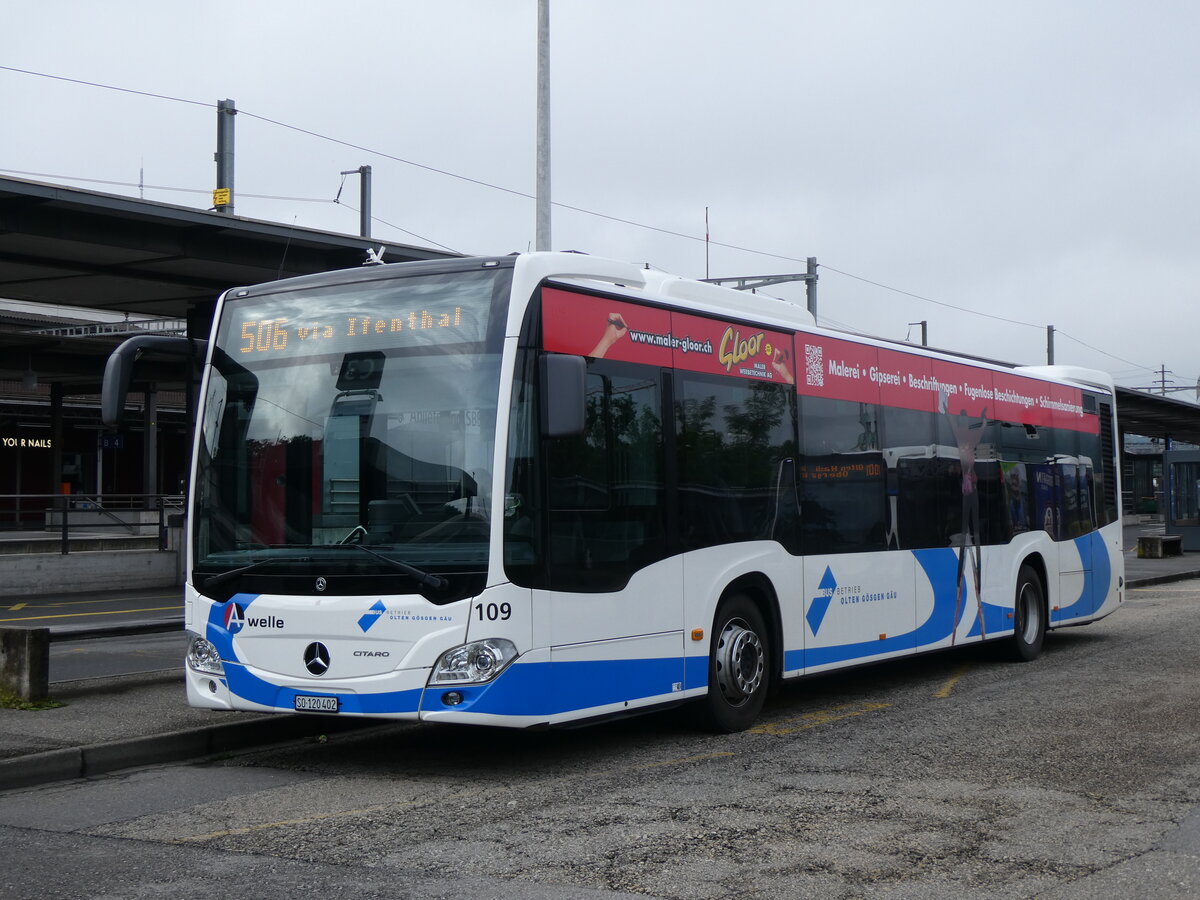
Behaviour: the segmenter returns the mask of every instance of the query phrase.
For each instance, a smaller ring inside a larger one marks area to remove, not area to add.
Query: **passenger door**
[[[683,689],[682,576],[680,560],[667,557],[665,464],[661,370],[655,367],[590,359],[586,381],[586,422],[583,436],[548,442],[547,541],[546,550],[548,591],[534,591],[535,615],[548,624],[556,693],[563,708],[588,708],[666,695]]]

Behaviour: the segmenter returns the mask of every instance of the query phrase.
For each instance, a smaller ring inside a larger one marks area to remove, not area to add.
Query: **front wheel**
[[[1046,629],[1046,607],[1043,588],[1039,576],[1031,566],[1025,565],[1019,571],[1015,598],[1014,621],[1014,633],[1009,644],[1010,657],[1017,661],[1030,661],[1041,655]]]
[[[743,731],[755,721],[762,709],[771,682],[771,652],[766,628],[759,609],[745,594],[735,594],[726,598],[719,604],[710,645],[708,693],[699,706],[701,724],[708,729],[723,733]]]

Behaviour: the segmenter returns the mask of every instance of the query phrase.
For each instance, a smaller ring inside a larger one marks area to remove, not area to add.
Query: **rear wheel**
[[[1039,576],[1031,566],[1025,565],[1019,571],[1016,590],[1014,616],[1014,633],[1009,643],[1010,656],[1017,661],[1029,661],[1038,657],[1042,651],[1046,628],[1046,607],[1043,587]]]
[[[734,594],[725,598],[718,606],[710,648],[708,693],[699,706],[701,722],[708,729],[724,733],[738,732],[747,729],[761,712],[771,681],[771,652],[765,625],[758,607],[744,594]]]

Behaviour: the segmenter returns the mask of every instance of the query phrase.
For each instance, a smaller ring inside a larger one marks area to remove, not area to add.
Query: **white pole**
[[[537,96],[536,204],[535,247],[536,251],[547,251],[552,248],[551,235],[550,147],[549,46],[549,0],[538,0]]]

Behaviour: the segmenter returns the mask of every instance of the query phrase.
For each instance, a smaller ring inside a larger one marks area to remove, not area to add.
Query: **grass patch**
[[[29,711],[36,711],[63,707],[66,704],[51,698],[35,701],[24,699],[5,691],[0,691],[0,708]]]

